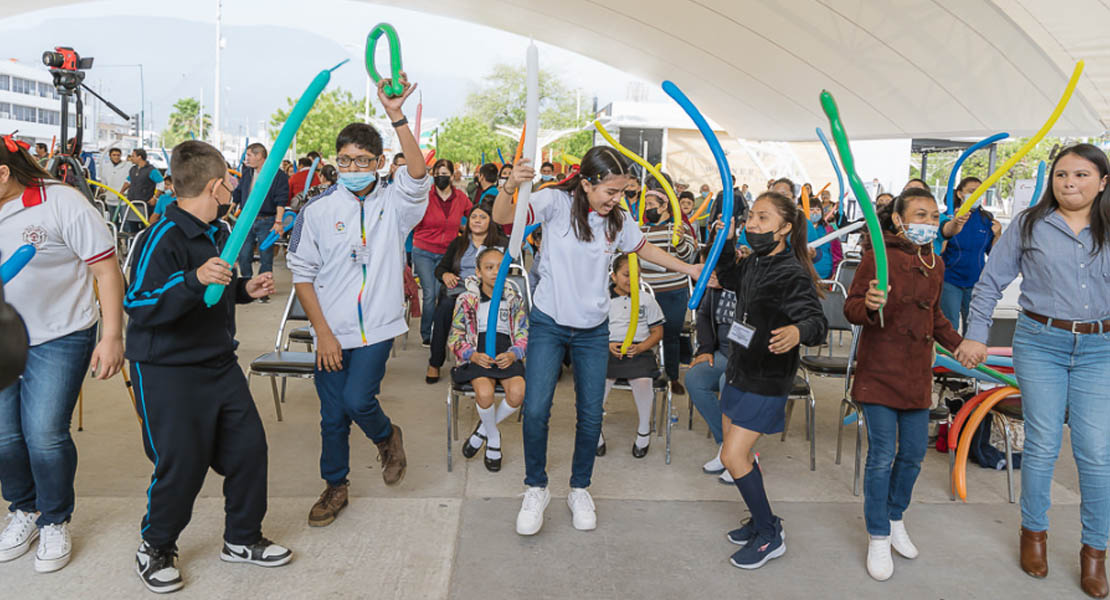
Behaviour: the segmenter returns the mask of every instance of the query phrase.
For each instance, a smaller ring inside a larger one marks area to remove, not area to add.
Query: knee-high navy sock
[[[764,486],[761,472],[757,464],[753,466],[752,470],[744,476],[733,481],[749,509],[756,530],[761,533],[771,533],[774,528],[774,518]]]

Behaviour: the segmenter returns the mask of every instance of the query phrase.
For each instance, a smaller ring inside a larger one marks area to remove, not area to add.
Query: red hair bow
[[[8,151],[14,153],[18,152],[18,149],[29,150],[30,146],[28,143],[23,141],[15,139],[11,136],[15,133],[1,136]]]

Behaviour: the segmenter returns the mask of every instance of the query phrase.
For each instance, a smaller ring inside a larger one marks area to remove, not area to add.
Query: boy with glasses
[[[382,137],[372,126],[355,122],[342,129],[336,140],[338,184],[301,210],[292,232],[286,261],[292,271],[295,291],[311,323],[317,351],[315,382],[321,405],[321,475],[327,486],[308,516],[310,526],[327,526],[348,502],[349,446],[350,427],[353,421],[377,446],[385,484],[396,485],[404,476],[406,465],[401,429],[386,416],[377,398],[393,338],[408,330],[403,317],[403,244],[406,236],[423,218],[428,202],[431,183],[420,149],[401,109],[404,102],[415,88],[402,72],[403,94],[389,99],[382,90],[388,79],[379,83],[378,96],[395,129],[407,162],[396,170],[394,184],[385,186],[376,172],[384,166]]]

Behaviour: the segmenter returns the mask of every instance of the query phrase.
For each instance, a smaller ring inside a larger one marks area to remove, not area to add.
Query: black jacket
[[[206,287],[198,281],[196,270],[211,258],[219,255],[229,235],[225,228],[205,223],[173,203],[167,210],[163,218],[145,232],[133,251],[129,284],[124,300],[124,307],[129,316],[127,328],[125,355],[128,360],[146,363],[169,365],[221,364],[234,359],[237,345],[235,338],[234,304],[250,302],[245,279],[235,276],[218,303],[209,309],[202,300]]]
[[[450,242],[444,254],[434,270],[434,277],[442,283],[442,277],[447,273],[452,273],[459,276],[459,269],[455,266],[456,254],[461,261],[461,253],[465,253],[470,243],[470,235],[457,236]]]
[[[729,354],[729,339],[718,339],[718,327],[716,321],[716,310],[722,291],[719,289],[707,288],[702,300],[695,314],[696,337],[698,345],[694,355],[707,354],[712,354],[720,349],[725,355]]]
[[[274,217],[278,206],[287,206],[289,198],[289,184],[287,175],[279,169],[275,174],[273,180],[259,211],[258,218],[269,217]],[[233,192],[232,197],[233,202],[241,205],[245,203],[250,194],[252,178],[256,175],[255,170],[249,167],[244,167],[239,184]]]
[[[827,324],[812,278],[790,252],[761,257],[750,257],[737,261],[733,243],[725,243],[715,272],[722,287],[737,292],[736,321],[742,320],[746,312],[746,322],[756,330],[747,349],[732,342],[726,374],[728,384],[748,392],[770,396],[785,396],[791,391],[799,362],[799,346],[782,355],[772,354],[768,348],[772,330],[795,324],[800,332],[800,344],[812,346],[821,344],[827,332]]]

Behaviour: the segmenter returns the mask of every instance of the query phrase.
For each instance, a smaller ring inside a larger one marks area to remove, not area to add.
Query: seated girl
[[[654,378],[660,374],[654,349],[663,337],[664,314],[652,295],[644,292],[639,295],[638,321],[632,345],[622,354],[621,347],[631,324],[631,283],[628,254],[621,254],[614,262],[613,267],[609,315],[610,343],[605,394],[606,399],[617,379],[627,380],[631,388],[639,419],[637,435],[631,451],[634,458],[643,458],[648,452],[650,441]],[[599,440],[597,454],[601,457],[605,452],[605,443],[603,435]]]
[[[495,329],[496,353],[493,357],[485,353],[490,300],[504,253],[500,248],[485,248],[477,256],[477,275],[465,279],[466,291],[458,296],[448,343],[460,363],[452,372],[454,383],[470,383],[474,389],[480,422],[464,444],[462,452],[466,458],[472,458],[485,443],[484,465],[490,472],[498,472],[501,466],[501,440],[498,424],[521,407],[525,391],[524,368],[522,363],[527,345],[528,322],[523,299],[511,286],[504,286]],[[501,384],[506,396],[499,406],[494,406],[495,386]]]

